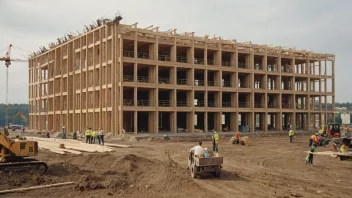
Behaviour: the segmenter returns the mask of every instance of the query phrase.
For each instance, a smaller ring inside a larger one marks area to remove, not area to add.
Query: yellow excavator
[[[14,129],[12,128],[17,129],[13,127],[13,123],[14,123],[16,117],[20,116],[25,122],[27,122],[27,118],[23,113],[19,112],[13,116],[12,119],[12,123],[9,124],[8,129]]]
[[[41,161],[38,161],[34,159],[26,158],[29,157],[38,156],[38,141],[27,140],[16,136],[16,138],[10,138],[8,132],[5,127],[1,133],[0,131],[0,171],[5,172],[14,171],[18,171],[37,170],[41,173],[45,173],[47,171],[48,167],[46,163]]]

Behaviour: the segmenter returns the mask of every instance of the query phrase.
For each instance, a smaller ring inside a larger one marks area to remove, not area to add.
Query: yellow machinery
[[[19,112],[17,114],[12,117],[12,123],[9,124],[8,129],[12,129],[12,125],[14,122],[16,117],[20,116],[25,122],[27,122],[27,118],[23,113]]]
[[[38,141],[22,140],[18,137],[14,138],[10,138],[5,134],[9,134],[5,127],[4,131],[0,133],[0,171],[20,171],[27,170],[36,169],[43,173],[47,171],[47,165],[45,162],[37,161],[33,159],[29,159],[25,157],[38,156]]]

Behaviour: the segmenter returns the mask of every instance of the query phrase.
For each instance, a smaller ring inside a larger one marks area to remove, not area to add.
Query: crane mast
[[[0,57],[0,61],[5,61],[6,71],[6,99],[5,104],[6,102],[5,111],[5,127],[8,126],[8,78],[9,74],[8,73],[8,69],[11,64],[11,61],[22,61],[24,60],[15,59],[11,59],[11,50],[13,45],[11,43],[7,49],[7,51],[5,57]]]

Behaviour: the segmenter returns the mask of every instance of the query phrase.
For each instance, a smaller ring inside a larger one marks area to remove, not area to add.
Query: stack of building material
[[[96,144],[87,144],[80,141],[75,140],[63,139],[43,138],[35,137],[27,137],[27,139],[33,140],[38,142],[38,146],[42,149],[46,149],[53,152],[62,154],[69,153],[75,154],[79,154],[82,152],[99,152],[101,153],[106,152],[110,152],[116,149],[113,148],[108,146],[103,146]],[[60,144],[64,144],[66,148],[60,148]]]

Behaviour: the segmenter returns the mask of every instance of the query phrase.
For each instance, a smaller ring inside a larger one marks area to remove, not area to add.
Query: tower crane
[[[28,62],[28,60],[14,59],[11,58],[11,50],[13,45],[11,43],[7,48],[7,53],[6,51],[5,57],[0,57],[0,61],[5,61],[6,71],[6,112],[5,125],[4,125],[5,127],[8,126],[8,69],[11,64],[11,62]]]

